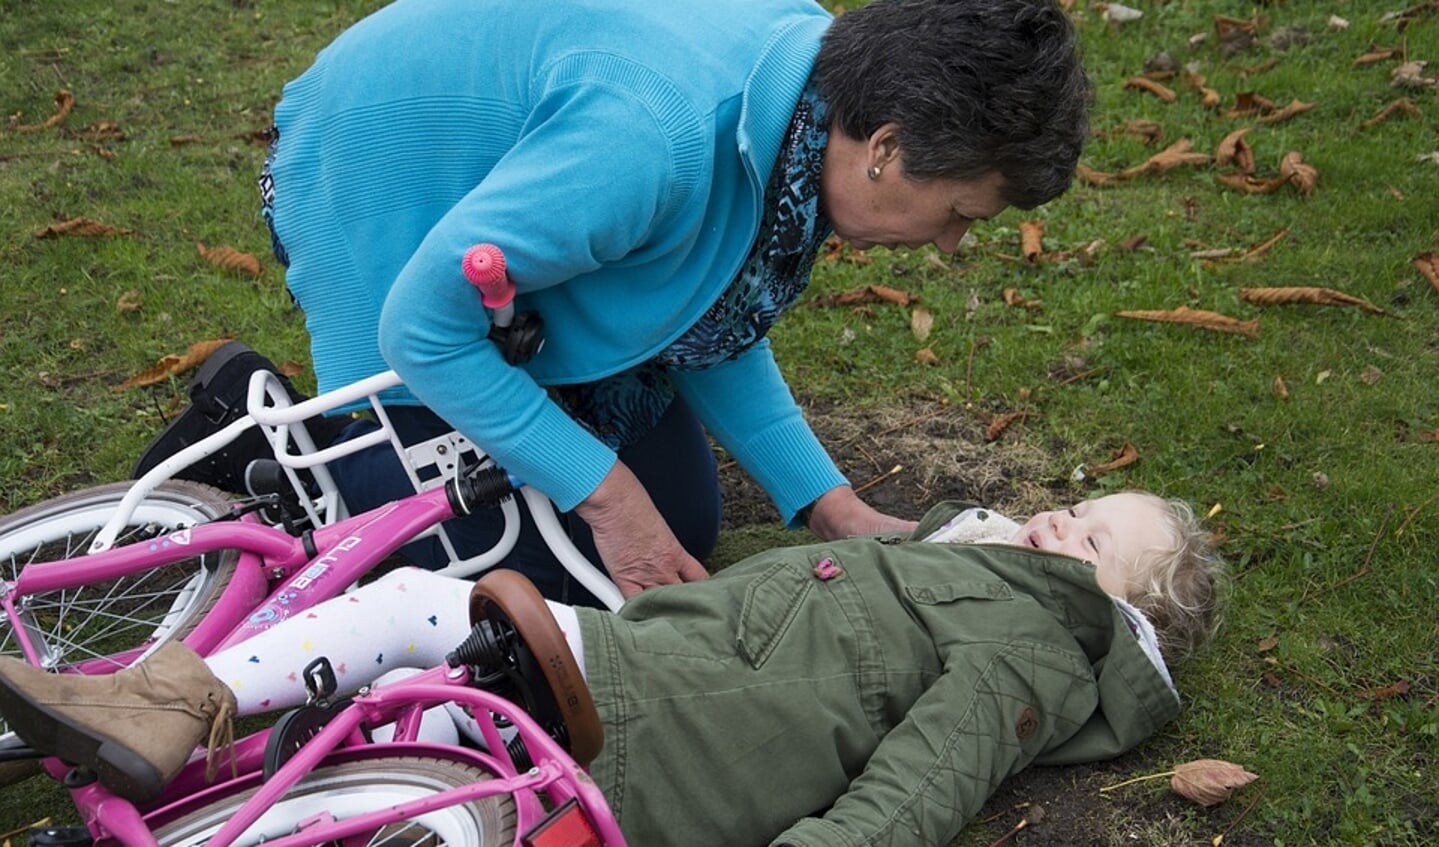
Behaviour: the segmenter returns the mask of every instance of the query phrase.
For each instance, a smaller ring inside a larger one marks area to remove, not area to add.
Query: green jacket
[[[955,503],[934,508],[911,536],[878,536],[769,551],[746,559],[698,585],[655,588],[629,601],[618,614],[579,609],[588,677],[606,733],[605,749],[590,768],[633,847],[669,845],[944,845],[973,817],[1002,780],[1032,763],[1066,763],[1110,758],[1135,746],[1178,714],[1178,697],[1142,650],[1115,603],[1098,588],[1092,565],[1062,556],[1005,545],[954,545],[916,542],[958,510]]]

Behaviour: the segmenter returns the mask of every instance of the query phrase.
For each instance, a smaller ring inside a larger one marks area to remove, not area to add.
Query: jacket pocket
[[[788,563],[779,563],[752,582],[747,588],[740,617],[736,643],[737,652],[753,667],[759,668],[767,661],[797,617],[806,598],[816,585],[817,580],[813,575]]]
[[[930,605],[938,605],[961,600],[1011,600],[1015,596],[1010,584],[997,580],[971,580],[967,581],[948,582],[930,585],[914,585],[906,586],[905,591],[909,599],[917,604]]]

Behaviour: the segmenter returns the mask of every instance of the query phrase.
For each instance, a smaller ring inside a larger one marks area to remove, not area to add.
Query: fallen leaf
[[[1302,196],[1309,196],[1317,185],[1318,175],[1317,169],[1303,161],[1302,156],[1298,151],[1290,151],[1281,159],[1280,168],[1280,178],[1294,186]]]
[[[1027,220],[1021,222],[1019,226],[1021,238],[1021,253],[1025,260],[1032,264],[1038,264],[1043,255],[1042,242],[1044,230],[1044,220]]]
[[[1382,371],[1375,366],[1369,365],[1364,368],[1359,375],[1359,379],[1364,383],[1371,386],[1375,385],[1382,379],[1383,375]]]
[[[1122,447],[1112,453],[1110,461],[1088,467],[1087,472],[1091,478],[1097,478],[1103,475],[1130,465],[1138,461],[1139,455],[1137,450],[1132,443],[1126,442]]]
[[[1397,88],[1420,89],[1434,87],[1439,84],[1439,80],[1425,76],[1424,72],[1428,63],[1421,60],[1412,60],[1402,64],[1391,71],[1391,86]]]
[[[1178,98],[1174,91],[1160,83],[1145,77],[1132,77],[1123,84],[1125,89],[1135,89],[1147,92],[1159,98],[1164,103],[1174,103]]]
[[[1302,304],[1354,306],[1370,314],[1385,315],[1390,314],[1386,310],[1364,299],[1333,289],[1318,287],[1299,286],[1289,287],[1241,288],[1240,293],[1241,300],[1260,305],[1281,305]]]
[[[200,255],[207,261],[216,266],[228,270],[234,271],[253,278],[261,275],[262,267],[258,259],[254,255],[242,252],[228,246],[222,246],[211,248],[202,243],[197,241],[196,246]]]
[[[67,235],[90,237],[124,235],[132,234],[132,230],[103,223],[81,216],[62,221],[58,223],[50,225],[35,233],[35,238],[44,239]]]
[[[184,354],[169,354],[163,357],[153,366],[132,376],[116,387],[116,391],[158,383],[173,375],[179,375],[199,365],[220,347],[233,339],[227,338],[197,342],[191,345]]]
[[[1409,694],[1410,687],[1407,681],[1400,680],[1392,684],[1357,692],[1357,696],[1362,699],[1378,701],[1384,701]]]
[[[1286,401],[1290,399],[1290,393],[1287,384],[1281,375],[1276,375],[1273,380],[1272,387],[1275,394],[1280,399]]]
[[[1257,337],[1259,333],[1258,319],[1241,320],[1215,312],[1181,306],[1173,310],[1128,310],[1115,312],[1116,317],[1182,324],[1225,333],[1241,334],[1250,337]]]
[[[1259,122],[1266,125],[1279,123],[1289,120],[1314,108],[1315,103],[1305,103],[1296,99],[1282,108],[1258,117]]]
[[[1225,117],[1231,118],[1261,116],[1274,112],[1277,108],[1273,102],[1253,91],[1239,93],[1236,97],[1236,106],[1225,113]]]
[[[1439,292],[1439,255],[1432,250],[1413,257],[1412,264],[1426,280],[1427,279],[1436,292]]]
[[[822,296],[810,301],[811,306],[850,306],[883,301],[905,306],[918,301],[918,297],[899,290],[883,286],[871,285],[838,294]]]
[[[1364,66],[1381,62],[1386,61],[1395,57],[1401,55],[1402,51],[1398,48],[1377,48],[1372,45],[1370,51],[1356,58],[1353,63],[1354,66]]]
[[[117,299],[116,308],[118,312],[125,313],[129,313],[138,312],[141,308],[141,297],[138,289],[130,289],[125,292]]]
[[[1014,423],[1027,417],[1032,413],[1028,410],[1019,410],[996,416],[988,426],[984,437],[986,442],[994,442],[1007,429]]]
[[[1270,652],[1278,646],[1280,642],[1280,636],[1274,635],[1260,640],[1256,646],[1257,652],[1262,653]]]
[[[940,359],[930,348],[926,347],[916,351],[915,358],[918,363],[930,366],[936,366],[940,364]]]
[[[1215,163],[1221,166],[1233,164],[1238,168],[1240,173],[1247,175],[1254,171],[1254,153],[1243,137],[1254,128],[1246,127],[1230,132],[1223,138],[1216,149],[1214,156]]]
[[[1327,21],[1327,25],[1331,30],[1340,31],[1348,30],[1350,23],[1348,20],[1337,15],[1331,15]]]
[[[1113,23],[1124,23],[1139,19],[1143,16],[1143,11],[1112,2],[1105,5],[1103,15],[1104,19]]]
[[[1143,174],[1160,174],[1181,166],[1188,165],[1208,164],[1213,160],[1211,155],[1194,152],[1192,148],[1192,142],[1186,138],[1178,141],[1151,157],[1142,164],[1122,172],[1121,176],[1126,179]]]
[[[931,333],[933,324],[933,317],[929,310],[921,307],[912,311],[910,318],[911,330],[916,340],[922,342],[926,341]]]
[[[1170,783],[1172,790],[1184,797],[1203,806],[1212,806],[1223,802],[1229,798],[1233,790],[1253,782],[1259,776],[1236,764],[1214,759],[1201,759],[1179,765],[1175,769]]]
[[[61,89],[53,96],[56,107],[55,113],[41,123],[26,125],[13,125],[9,127],[10,131],[18,133],[28,133],[42,131],[56,126],[65,121],[75,106],[75,97],[69,90]]]
[[[1006,305],[1014,307],[1037,309],[1042,308],[1042,301],[1038,300],[1028,300],[1021,294],[1017,288],[1008,287],[1002,290],[1002,298]]]
[[[1421,111],[1408,97],[1396,99],[1389,103],[1373,116],[1361,124],[1361,128],[1367,129],[1377,125],[1387,120],[1394,115],[1405,115],[1417,118],[1423,117]]]

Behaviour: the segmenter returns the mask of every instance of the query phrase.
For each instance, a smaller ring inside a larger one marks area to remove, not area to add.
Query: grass
[[[1439,294],[1410,263],[1439,245],[1439,165],[1417,158],[1439,148],[1439,100],[1433,88],[1403,92],[1389,86],[1397,60],[1355,65],[1376,44],[1439,65],[1439,8],[1419,7],[1405,28],[1382,17],[1406,6],[1389,2],[1235,4],[1213,0],[1143,5],[1145,16],[1118,29],[1102,20],[1096,3],[1074,3],[1097,96],[1086,166],[1109,173],[1136,165],[1180,137],[1211,153],[1228,132],[1247,125],[1259,176],[1275,176],[1282,155],[1296,149],[1319,173],[1315,191],[1244,195],[1218,184],[1219,165],[1192,165],[1106,187],[1082,184],[1048,207],[983,223],[954,257],[912,250],[820,262],[809,299],[879,283],[917,294],[935,326],[923,343],[910,332],[912,307],[796,308],[772,334],[782,364],[803,397],[861,407],[959,405],[982,415],[1032,411],[1002,438],[1033,443],[1052,456],[1046,483],[1075,497],[1111,487],[1144,487],[1190,500],[1222,534],[1238,580],[1226,627],[1214,647],[1179,674],[1189,709],[1146,749],[1158,767],[1204,756],[1240,761],[1262,778],[1220,808],[1130,820],[1142,843],[1203,843],[1228,830],[1228,844],[1422,844],[1439,837],[1439,622],[1435,614],[1439,512]],[[306,335],[272,260],[257,280],[238,276],[201,260],[195,241],[269,257],[253,184],[264,150],[250,136],[263,128],[282,87],[329,39],[380,2],[84,0],[49,5],[0,0],[0,93],[14,126],[44,121],[60,88],[73,92],[76,106],[61,128],[0,135],[0,509],[7,510],[77,487],[120,478],[182,392],[182,381],[118,392],[119,382],[197,340],[236,335],[278,361],[308,362]],[[1209,110],[1181,80],[1172,104],[1123,85],[1161,51],[1198,68],[1224,104]],[[1243,287],[1324,286],[1364,298],[1391,313],[1384,317],[1345,307],[1252,305],[1239,297]],[[1114,311],[1185,306],[1260,321],[1256,338],[1114,317]],[[0,832],[66,807],[62,797],[37,781],[0,791]],[[1273,126],[1222,114],[1242,91],[1315,104],[1307,113]],[[1263,17],[1253,48],[1222,56],[1213,19],[1219,15]],[[80,215],[134,231],[127,236],[36,238],[49,223]],[[1072,481],[1074,468],[1103,462],[1128,442],[1140,461],[1099,480]],[[1020,223],[1042,219],[1047,260],[1034,266],[1018,258]],[[1197,251],[1258,246],[1286,227],[1287,234],[1253,261],[1205,261]],[[1364,129],[1363,122],[1405,93],[1419,110]],[[1118,130],[1137,118],[1158,122],[1164,138],[1153,146]],[[1041,309],[1007,306],[1000,293],[1010,286]],[[123,139],[86,132],[105,120],[117,124]],[[1063,257],[1101,240],[1090,261]],[[920,347],[932,351],[936,366],[915,361]],[[138,312],[116,307],[133,290]]]

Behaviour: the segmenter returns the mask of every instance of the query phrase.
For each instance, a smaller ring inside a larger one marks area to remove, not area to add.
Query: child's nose
[[[1069,527],[1068,516],[1063,510],[1051,513],[1050,521],[1051,531],[1058,540],[1064,540],[1068,532]]]

